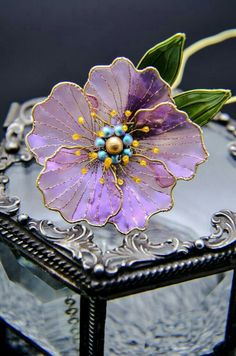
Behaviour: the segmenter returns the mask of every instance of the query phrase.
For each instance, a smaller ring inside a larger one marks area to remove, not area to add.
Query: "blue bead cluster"
[[[127,133],[123,130],[122,125],[117,125],[113,128],[109,126],[104,126],[101,130],[103,133],[103,137],[97,137],[95,141],[95,145],[98,149],[99,147],[98,155],[98,159],[102,161],[104,161],[107,157],[111,157],[112,158],[112,162],[113,164],[117,164],[121,162],[122,156],[126,155],[130,157],[132,156],[133,152],[132,148],[131,147],[133,141],[133,137],[128,133]],[[106,144],[106,140],[112,136],[116,136],[120,138],[123,142],[124,147],[122,152],[121,153],[121,154],[114,155],[110,155],[105,149]]]

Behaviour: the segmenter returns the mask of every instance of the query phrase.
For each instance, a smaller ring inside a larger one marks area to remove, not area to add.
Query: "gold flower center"
[[[122,152],[123,148],[123,144],[122,140],[118,137],[117,137],[113,136],[115,137],[110,137],[106,142],[106,149],[109,154],[120,154]]]

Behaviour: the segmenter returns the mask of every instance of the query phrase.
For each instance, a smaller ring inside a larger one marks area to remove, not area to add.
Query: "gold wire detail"
[[[97,115],[96,112],[92,111],[91,113],[91,117],[94,118],[96,118]]]
[[[80,156],[81,155],[81,151],[80,150],[76,150],[75,153],[76,156]]]

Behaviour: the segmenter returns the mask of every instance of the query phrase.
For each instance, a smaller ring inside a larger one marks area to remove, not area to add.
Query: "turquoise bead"
[[[102,129],[103,132],[105,137],[110,137],[113,133],[113,129],[109,126],[104,126]]]
[[[115,125],[114,131],[117,136],[121,136],[125,134],[125,132],[123,130],[121,125],[117,125],[116,127]]]
[[[125,148],[123,151],[123,155],[126,155],[130,157],[132,156],[133,152],[130,148]]]
[[[108,155],[105,151],[101,150],[102,151],[98,151],[98,156],[99,160],[104,161],[108,156]]]
[[[95,146],[99,148],[101,148],[105,146],[105,140],[104,140],[101,138],[96,138],[95,142]]]
[[[130,146],[132,144],[133,140],[132,136],[130,134],[126,134],[123,138],[123,142],[126,146]]]
[[[117,164],[120,163],[121,160],[119,155],[113,155],[112,158],[112,162],[113,164]]]

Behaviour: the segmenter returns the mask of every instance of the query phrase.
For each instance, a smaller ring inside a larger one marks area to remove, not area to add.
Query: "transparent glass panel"
[[[232,272],[203,278],[197,280],[167,287],[155,291],[151,291],[119,299],[109,302],[107,312],[105,352],[105,356],[113,356],[117,355],[128,356],[135,355],[139,356],[143,355],[154,356],[160,355],[183,356],[200,356],[205,355],[213,351],[213,347],[224,339],[224,335],[229,301]]]
[[[28,337],[52,355],[78,355],[79,345],[79,311],[80,297],[72,292],[33,264],[21,257],[16,257],[6,245],[0,242],[0,317],[4,318],[8,323]]]

